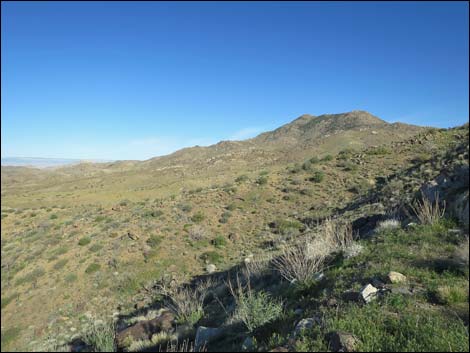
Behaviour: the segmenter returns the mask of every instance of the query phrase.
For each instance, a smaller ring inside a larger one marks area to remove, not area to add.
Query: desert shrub
[[[288,169],[290,173],[291,173],[295,174],[300,172],[302,170],[302,166],[301,165],[296,163],[297,164],[295,164],[291,167]]]
[[[196,225],[189,228],[188,231],[189,236],[192,241],[198,241],[202,240],[207,237],[207,231],[203,227]]]
[[[163,240],[163,236],[151,235],[149,239],[148,238],[146,242],[150,247],[154,248],[159,246]]]
[[[323,161],[329,161],[333,160],[333,156],[330,154],[329,154],[325,156],[320,160]]]
[[[98,271],[100,268],[101,267],[100,264],[94,263],[91,264],[86,268],[85,273],[90,274]]]
[[[90,243],[91,242],[91,238],[87,236],[88,237],[84,237],[80,239],[78,243],[80,246],[84,246]]]
[[[168,287],[164,284],[158,285],[157,290],[164,298],[165,304],[176,316],[177,321],[180,325],[186,323],[192,325],[196,324],[201,319],[204,314],[204,301],[209,293],[210,289],[213,284],[211,280],[199,281],[194,287],[186,286]]]
[[[67,274],[64,278],[65,282],[70,283],[75,282],[77,279],[77,275],[73,273],[71,273]]]
[[[99,244],[95,244],[89,247],[89,249],[90,251],[95,252],[96,252],[102,249],[103,247],[103,245]]]
[[[306,171],[310,171],[312,167],[312,163],[313,164],[310,160],[305,161],[302,165],[302,169]]]
[[[93,348],[95,352],[112,352],[116,351],[115,336],[115,327],[113,322],[109,321],[101,324],[94,322],[90,325],[88,330],[84,333],[83,337],[83,341],[89,345]]]
[[[324,179],[324,172],[320,171],[315,171],[312,176],[309,180],[315,182],[315,183],[319,183],[323,181]]]
[[[236,209],[236,207],[235,203],[232,203],[228,205],[227,204],[226,208],[228,211],[232,211]]]
[[[221,248],[226,246],[227,242],[227,240],[221,235],[219,235],[212,240],[212,245],[213,245],[217,248]]]
[[[268,180],[268,177],[266,176],[261,176],[256,179],[256,183],[259,185],[263,185],[267,184]]]
[[[316,156],[315,156],[311,158],[310,157],[309,161],[311,164],[315,164],[320,162],[320,159]]]
[[[151,210],[144,213],[144,216],[148,217],[152,217],[156,218],[160,217],[165,213],[161,210]]]
[[[345,160],[350,158],[353,154],[355,152],[354,150],[350,148],[346,148],[339,152],[337,158],[341,160]]]
[[[51,216],[49,217],[51,220],[56,219],[59,217],[55,214],[51,214],[53,215],[49,215]]]
[[[20,285],[31,282],[35,282],[36,281],[45,274],[45,270],[43,268],[39,267],[28,273],[22,277],[16,280],[16,285]]]
[[[61,269],[67,264],[68,260],[69,259],[62,259],[58,261],[54,264],[54,269],[58,270]]]
[[[128,200],[121,200],[119,204],[121,206],[126,206],[128,205],[130,201]]]
[[[198,212],[194,214],[191,218],[192,221],[196,223],[198,223],[202,222],[205,218],[205,216],[202,211],[198,211]]]
[[[258,328],[279,318],[283,311],[283,305],[281,301],[274,300],[269,294],[263,291],[256,292],[251,289],[251,287],[249,280],[246,286],[242,285],[238,275],[235,287],[229,280],[228,285],[230,292],[234,299],[236,304],[236,308],[232,318],[233,321],[241,321],[245,326],[248,332],[252,333]]]
[[[261,176],[265,176],[269,174],[269,171],[265,170],[262,171],[258,174]]]
[[[217,252],[215,251],[207,251],[209,252],[204,252],[200,257],[202,260],[208,263],[216,264],[220,263],[223,258],[223,256]]]
[[[192,205],[185,203],[187,204],[180,204],[179,207],[183,212],[190,212],[192,209]]]
[[[249,179],[247,175],[242,175],[238,176],[235,180],[235,182],[240,183],[247,181]]]
[[[220,223],[227,223],[229,218],[231,217],[231,212],[227,211],[224,211],[220,219],[219,220]]]
[[[323,248],[317,248],[313,247],[311,242],[307,242],[306,244],[299,244],[290,246],[282,250],[281,255],[273,259],[273,265],[283,278],[292,283],[305,283],[311,280],[312,276],[316,273],[320,272],[323,268],[325,259],[328,252]]]
[[[371,155],[382,155],[389,154],[390,152],[390,150],[384,146],[378,146],[380,147],[371,148],[367,150],[366,149],[366,154]]]
[[[349,161],[339,162],[338,165],[339,167],[343,168],[344,171],[356,171],[359,169],[358,165],[353,162]]]
[[[11,302],[17,297],[18,297],[18,294],[14,293],[16,294],[9,295],[11,296],[6,296],[2,295],[1,300],[1,309],[5,308]]]
[[[434,196],[434,203],[427,197],[422,193],[421,201],[417,200],[411,205],[411,209],[415,214],[421,224],[425,225],[427,224],[431,225],[436,224],[439,220],[443,218],[445,213],[445,201],[442,206],[439,202],[439,196],[437,192]]]
[[[376,234],[377,233],[390,230],[399,229],[401,226],[401,224],[399,220],[393,219],[386,219],[388,220],[380,221],[378,224],[375,229]]]
[[[280,219],[275,221],[273,225],[277,232],[277,233],[282,234],[286,234],[291,231],[294,230],[298,232],[299,230],[303,228],[303,224],[300,222],[296,220],[282,219]]]

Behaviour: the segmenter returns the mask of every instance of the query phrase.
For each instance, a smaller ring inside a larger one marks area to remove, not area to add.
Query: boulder
[[[171,330],[175,319],[174,314],[170,312],[166,312],[158,317],[151,320],[138,322],[132,326],[128,327],[117,333],[116,338],[116,342],[118,347],[122,349],[128,347],[128,345],[134,341],[143,340],[149,340],[155,334],[161,332],[167,332]]]
[[[360,295],[363,300],[367,303],[368,303],[374,299],[376,298],[378,291],[379,290],[372,285],[370,284],[368,284],[362,288],[360,292]]]
[[[334,352],[354,352],[356,349],[359,342],[358,338],[351,334],[347,332],[340,331],[336,331],[329,334],[329,348]]]
[[[213,264],[208,264],[206,267],[206,269],[207,273],[211,274],[215,272],[217,269],[215,265]]]
[[[406,282],[407,279],[406,276],[398,272],[392,271],[390,271],[387,276],[388,281],[393,284]]]
[[[305,318],[299,321],[296,326],[294,330],[293,335],[294,338],[298,336],[304,331],[310,329],[315,325],[321,325],[321,319],[317,317],[314,317],[310,318]]]
[[[251,337],[247,337],[243,342],[242,347],[242,351],[249,352],[250,352],[254,351],[255,347],[255,343],[253,338]]]
[[[195,351],[199,351],[204,346],[222,336],[225,330],[222,328],[213,328],[201,326],[199,326],[196,333],[195,342]]]

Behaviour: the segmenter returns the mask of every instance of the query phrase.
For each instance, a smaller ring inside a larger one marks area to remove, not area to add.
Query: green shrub
[[[161,243],[163,239],[163,236],[151,235],[149,239],[145,242],[151,247],[154,248],[158,247]]]
[[[199,257],[203,260],[203,261],[214,264],[216,264],[220,263],[223,258],[223,256],[217,252],[215,251],[209,251],[204,253]]]
[[[220,219],[219,220],[220,223],[227,223],[229,218],[231,217],[231,212],[227,211],[224,211]]]
[[[54,269],[58,270],[61,269],[67,264],[68,260],[69,259],[62,259],[58,261],[54,264]]]
[[[39,267],[29,273],[20,278],[16,281],[16,285],[19,285],[31,282],[33,282],[37,281],[37,279],[41,277],[45,274],[45,270],[43,268]]]
[[[286,234],[291,231],[294,230],[299,231],[302,227],[303,229],[303,224],[297,220],[279,219],[274,222],[274,227],[280,235],[281,234]]]
[[[58,217],[56,214],[52,214],[50,217],[51,220],[59,218]]]
[[[333,156],[330,154],[329,154],[325,156],[320,160],[325,162],[333,160]]]
[[[219,235],[212,240],[212,245],[213,245],[217,248],[221,248],[226,246],[227,242],[225,238],[221,235]]]
[[[93,252],[96,252],[102,249],[103,247],[103,245],[99,244],[95,244],[91,246],[90,246],[89,250]]]
[[[263,291],[255,292],[252,290],[249,284],[245,287],[238,282],[237,288],[235,288],[229,283],[230,291],[236,302],[236,308],[232,318],[236,321],[241,321],[250,333],[254,332],[258,328],[277,319],[281,316],[283,310],[282,308],[283,304],[279,301],[273,300],[270,295]]]
[[[228,211],[232,211],[236,209],[236,205],[233,203],[232,203],[228,205],[227,204],[226,208]]]
[[[85,271],[88,275],[89,274],[93,273],[99,270],[101,266],[99,265],[101,264],[94,263],[90,264],[86,269]]]
[[[311,160],[309,160],[305,161],[302,165],[302,169],[306,171],[310,171],[312,167],[312,162],[309,161]]]
[[[201,212],[203,211],[198,211],[198,212],[194,214],[191,218],[192,221],[196,223],[200,223],[201,222],[205,219],[205,215]]]
[[[191,205],[186,203],[187,204],[180,204],[179,207],[183,212],[190,212],[192,210],[192,206]]]
[[[235,180],[235,182],[240,183],[247,181],[249,179],[247,175],[242,175],[238,176]]]
[[[77,275],[73,273],[71,273],[67,274],[64,278],[65,282],[70,283],[75,282],[77,279]]]
[[[316,183],[319,183],[323,181],[325,176],[323,171],[315,171],[310,179],[310,181],[312,181]]]
[[[299,164],[295,164],[295,165],[289,168],[289,172],[294,174],[297,173],[298,173],[302,170],[302,166]]]
[[[267,184],[268,180],[269,179],[265,176],[261,176],[257,178],[256,183],[259,185],[263,185]]]
[[[115,330],[114,323],[108,322],[102,324],[98,324],[94,322],[90,327],[85,333],[83,337],[84,342],[93,347],[93,351],[98,352],[112,352],[116,351],[115,336]]]
[[[80,246],[84,246],[89,244],[91,242],[91,238],[87,236],[88,237],[84,237],[80,239],[78,243]]]

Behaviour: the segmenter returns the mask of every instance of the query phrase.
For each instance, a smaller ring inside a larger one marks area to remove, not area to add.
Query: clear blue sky
[[[243,139],[286,123],[305,113],[316,115],[361,109],[367,110],[389,122],[400,121],[417,124],[449,127],[469,121],[469,37],[469,8],[467,2],[393,3],[222,2],[217,3],[83,2],[2,2],[2,63],[1,70],[2,156],[24,156],[70,158],[143,159],[168,153],[185,146],[211,144],[223,139]]]

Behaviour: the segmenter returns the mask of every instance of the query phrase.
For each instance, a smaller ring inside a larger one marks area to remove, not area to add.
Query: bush
[[[192,206],[189,204],[180,204],[179,207],[183,212],[190,212],[192,210]]]
[[[227,223],[229,218],[231,217],[231,212],[227,211],[225,211],[222,215],[220,219],[219,220],[220,223]]]
[[[204,253],[199,257],[204,261],[213,264],[218,264],[223,258],[224,257],[217,252],[215,251],[209,251]]]
[[[306,171],[310,171],[312,167],[312,163],[309,159],[308,161],[305,161],[302,165],[302,169]]]
[[[99,270],[101,266],[99,265],[101,264],[94,263],[90,264],[86,269],[85,271],[88,275],[89,274],[93,273]]]
[[[217,248],[221,248],[226,246],[227,242],[227,240],[221,235],[220,235],[216,237],[212,240],[212,245],[216,247]]]
[[[98,324],[93,322],[83,336],[83,341],[89,345],[93,347],[95,352],[112,352],[116,351],[115,336],[115,330],[114,323],[110,321],[102,324]]]
[[[198,211],[198,212],[194,214],[191,218],[192,221],[196,223],[200,223],[201,222],[205,219],[205,215],[201,212],[203,211]]]
[[[36,282],[38,278],[42,277],[45,273],[45,271],[43,268],[39,267],[29,273],[25,275],[17,280],[16,281],[16,285],[19,285],[31,282]]]
[[[237,285],[235,289],[230,280],[228,284],[229,289],[236,303],[236,308],[231,320],[242,322],[250,333],[252,333],[258,328],[270,322],[274,321],[280,317],[283,311],[283,305],[281,301],[273,300],[269,294],[263,291],[255,292],[252,290],[249,281],[246,286],[243,286],[237,275]]]
[[[437,223],[441,219],[442,219],[445,213],[445,203],[441,206],[439,202],[439,197],[438,193],[435,193],[434,198],[434,203],[430,202],[432,201],[422,193],[422,201],[417,200],[410,206],[421,224],[425,225],[427,224],[432,225]]]
[[[323,181],[324,179],[324,172],[320,171],[315,171],[311,178],[310,177],[310,181],[312,181],[316,183],[319,183]]]
[[[301,229],[302,229],[303,225],[302,223],[296,220],[281,219],[274,221],[274,226],[276,230],[279,234],[285,234],[292,230],[293,229],[297,231]]]
[[[102,249],[103,247],[103,245],[99,244],[95,244],[91,246],[90,246],[89,250],[93,252],[96,252]]]
[[[56,214],[52,214],[50,217],[51,220],[59,218],[58,217]]]
[[[310,158],[309,162],[312,164],[315,164],[320,162],[320,159],[318,157],[314,156],[315,157]]]
[[[321,161],[325,161],[325,162],[333,160],[333,156],[330,154],[329,154],[325,156],[321,159]]]
[[[191,226],[188,231],[190,239],[193,241],[198,241],[202,240],[207,237],[207,233],[205,229],[203,227],[199,226]]]
[[[189,286],[179,286],[175,288],[169,288],[164,285],[159,285],[158,288],[159,293],[164,296],[165,305],[176,315],[177,322],[180,324],[186,324],[194,325],[204,316],[204,301],[208,294],[211,286],[213,285],[211,280],[205,280],[198,283],[192,288]]]
[[[267,184],[268,180],[267,176],[261,176],[257,178],[256,183],[259,185],[263,185]]]
[[[54,264],[54,269],[58,270],[61,269],[67,264],[68,260],[67,259],[63,259],[58,261]]]
[[[302,166],[298,164],[295,164],[295,165],[290,168],[289,167],[289,172],[295,174],[295,173],[299,173],[302,169]]]
[[[163,239],[163,236],[151,235],[149,239],[147,239],[146,243],[151,247],[153,248],[158,247],[161,243]]]
[[[240,183],[247,181],[249,179],[247,175],[242,175],[238,176],[235,180],[235,182]]]
[[[78,243],[80,246],[84,246],[90,243],[91,242],[91,238],[89,237],[84,237],[80,239]]]

